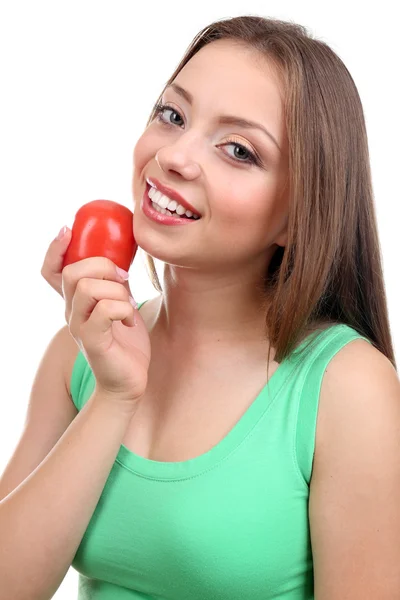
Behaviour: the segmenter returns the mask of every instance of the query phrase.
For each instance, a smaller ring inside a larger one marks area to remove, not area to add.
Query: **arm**
[[[309,513],[314,566],[315,600],[393,600],[400,597],[400,383],[397,373],[386,357],[363,340],[356,340],[343,348],[331,361],[322,381],[313,470],[310,491]]]
[[[56,355],[61,333],[51,345],[41,364],[33,387],[24,434],[1,482],[0,523],[0,564],[1,598],[17,600],[41,600],[51,598],[64,579],[97,504],[132,416],[126,409],[95,392],[81,411],[73,418],[65,380],[59,373],[55,374],[53,369],[57,363],[60,369],[63,361]],[[45,390],[49,377],[55,386]],[[51,418],[44,413],[46,405],[51,411]]]
[[[63,434],[78,413],[69,391],[69,381],[71,376],[73,365],[79,349],[75,341],[70,334],[68,326],[63,326],[54,336],[50,342],[41,360],[34,379],[30,395],[24,427],[18,444],[3,473],[0,478],[0,501],[4,498],[20,484],[40,464]]]

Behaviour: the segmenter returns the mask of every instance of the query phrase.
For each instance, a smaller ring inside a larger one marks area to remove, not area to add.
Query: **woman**
[[[0,520],[3,544],[9,550],[0,568],[8,598],[51,598],[71,564],[79,571],[79,599],[112,600],[133,598],[194,599],[394,599],[400,591],[399,441],[400,392],[389,327],[373,201],[365,123],[358,92],[345,66],[332,50],[297,25],[253,16],[215,22],[197,35],[160,96],[134,152],[134,236],[146,254],[158,296],[135,310],[127,278],[108,259],[90,258],[60,270],[71,232],[51,243],[41,272],[65,300],[67,325],[56,334],[45,353],[33,387],[24,435],[2,478]],[[164,288],[157,279],[152,256],[164,262]]]

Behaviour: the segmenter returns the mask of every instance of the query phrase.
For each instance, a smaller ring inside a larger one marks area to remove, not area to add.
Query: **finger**
[[[124,281],[122,284],[123,287],[127,290],[128,294],[128,295],[132,297],[133,295],[131,291],[129,281]]]
[[[75,293],[72,300],[72,307],[70,317],[74,319],[74,329],[80,327],[80,325],[87,321],[96,305],[101,300],[106,299],[124,301],[129,301],[129,294],[122,283],[108,281],[97,279],[83,278],[78,281]],[[65,319],[69,322],[68,314]]]
[[[62,279],[61,275],[64,257],[71,240],[72,232],[69,228],[65,227],[59,232],[61,236],[54,239],[50,244],[45,256],[43,264],[41,269],[41,273],[45,280],[63,297],[62,284]],[[63,231],[65,232],[61,235]]]
[[[90,257],[68,265],[62,270],[62,287],[63,293],[66,303],[66,319],[71,314],[72,306],[72,302],[79,279],[86,278],[112,281],[121,283],[125,280],[117,274],[117,266],[109,259],[105,257]]]
[[[132,328],[135,324],[134,319],[134,307],[128,302],[107,299],[103,299],[97,303],[90,317],[81,328],[81,337],[83,345],[89,353],[105,349],[112,341],[113,336],[111,327],[114,322],[121,321],[128,326]]]

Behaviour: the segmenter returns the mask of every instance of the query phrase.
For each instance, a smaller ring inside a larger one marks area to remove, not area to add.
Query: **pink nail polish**
[[[138,306],[136,302],[132,296],[129,296],[129,300],[132,306],[136,309],[138,308]]]
[[[138,307],[138,305],[132,296],[129,296],[129,301],[134,308],[136,310]],[[135,312],[134,311],[133,318],[133,327],[136,327],[137,325],[137,320]]]
[[[118,276],[125,281],[127,281],[129,278],[129,272],[128,272],[117,266],[116,269]]]
[[[63,238],[66,233],[68,228],[65,225],[60,231],[56,239],[59,241]]]

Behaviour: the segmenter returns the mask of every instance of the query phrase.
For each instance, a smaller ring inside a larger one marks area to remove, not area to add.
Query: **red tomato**
[[[76,214],[72,229],[72,237],[64,258],[63,267],[85,258],[102,256],[108,258],[121,268],[128,272],[137,250],[137,244],[133,235],[133,213],[126,207],[111,200],[94,200],[82,206]]]

